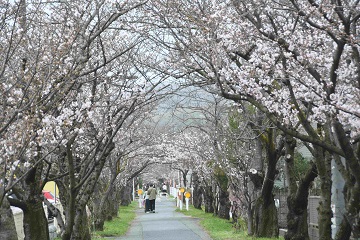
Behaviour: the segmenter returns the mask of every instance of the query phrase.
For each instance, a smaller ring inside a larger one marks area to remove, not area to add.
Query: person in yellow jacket
[[[149,212],[155,213],[155,201],[157,193],[154,184],[151,184],[148,190],[147,189],[147,193],[149,196]]]

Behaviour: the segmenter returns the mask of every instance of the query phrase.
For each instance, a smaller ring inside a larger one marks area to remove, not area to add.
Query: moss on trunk
[[[288,230],[286,234],[285,235],[285,240],[309,240],[308,228],[307,219],[307,201],[304,203],[305,207],[301,206],[298,206],[298,204],[296,204],[296,199],[289,195],[288,200],[289,212],[287,216],[287,220]]]
[[[204,199],[205,205],[205,212],[208,213],[214,213],[213,201],[214,201],[213,195],[212,186],[206,186],[205,189]]]
[[[44,240],[49,239],[48,223],[43,208],[42,203],[39,199],[35,200],[36,199],[32,199],[26,202],[26,209],[24,212],[24,220],[23,218],[24,228],[25,240],[29,240],[38,239]]]
[[[229,199],[229,193],[226,191],[222,191],[224,190],[220,189],[219,198],[219,206],[218,217],[229,220],[230,218],[229,211],[230,213],[230,207],[231,205]]]
[[[287,199],[287,203],[289,211],[287,217],[287,224],[288,230],[285,236],[285,240],[309,240],[307,217],[308,216],[307,211],[309,191],[310,184],[312,183],[317,176],[317,170],[316,166],[313,162],[305,173],[298,179],[296,177],[299,173],[295,163],[295,152],[296,142],[294,138],[288,135],[286,138],[286,168],[288,173],[289,189],[289,195]],[[298,187],[296,181],[299,180]]]
[[[258,237],[278,237],[279,235],[278,223],[277,214],[277,210],[273,200],[271,204],[265,204],[265,202],[262,197],[258,198],[254,207],[254,226],[253,228],[255,232],[255,236]]]
[[[194,208],[199,209],[203,209],[201,208],[202,200],[202,193],[200,185],[200,181],[197,173],[195,172],[193,172],[192,177],[194,191],[193,189],[193,204]]]
[[[73,240],[86,240],[91,239],[90,230],[90,223],[87,214],[86,207],[82,208],[83,207],[78,207],[77,209],[76,207],[75,222],[75,223],[72,229],[72,233],[71,238]]]
[[[14,221],[14,219],[10,205],[6,198],[4,198],[3,202],[0,209],[0,239],[14,240],[18,239]]]

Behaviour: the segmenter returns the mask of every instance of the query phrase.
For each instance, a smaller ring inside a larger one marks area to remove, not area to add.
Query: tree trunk
[[[286,157],[285,162],[287,171],[287,178],[289,193],[287,200],[289,212],[288,211],[287,220],[288,230],[285,236],[285,240],[309,240],[307,217],[307,210],[309,190],[310,185],[313,181],[317,175],[316,165],[313,163],[310,168],[305,175],[299,182],[299,187],[297,187],[296,181],[295,177],[296,171],[294,163],[294,155],[296,144],[296,140],[290,136],[286,136],[285,147],[286,151],[285,155]]]
[[[338,232],[336,233],[335,240],[346,240],[350,239],[352,230],[350,223],[348,222],[346,217],[344,217],[340,225]],[[353,238],[356,239],[358,238]]]
[[[355,144],[351,143],[350,139],[342,125],[335,119],[333,123],[334,128],[336,137],[340,146],[343,150],[345,155],[345,167],[339,158],[334,158],[345,182],[344,190],[343,190],[345,205],[346,212],[345,212],[337,233],[336,234],[335,239],[338,240],[349,239],[351,234],[354,239],[360,239],[360,219],[359,221],[360,213],[360,201],[357,200],[360,199],[360,163],[359,159],[360,155],[360,143]]]
[[[214,168],[214,175],[218,185],[218,201],[215,210],[216,215],[222,218],[226,219],[230,219],[229,213],[231,204],[229,200],[228,185],[229,180],[224,170],[218,166]]]
[[[35,198],[29,199],[26,203],[26,208],[24,211],[24,220],[23,218],[24,228],[25,240],[41,239],[46,240],[44,239],[49,239],[48,223],[44,211],[41,200],[36,198],[34,195]]]
[[[257,200],[254,207],[254,232],[256,237],[278,237],[279,235],[277,212],[274,200],[273,192],[274,182],[276,174],[276,164],[280,156],[280,154],[284,146],[284,142],[282,138],[277,148],[275,147],[276,135],[273,129],[268,129],[266,139],[266,146],[267,168],[265,177],[263,183],[260,196]]]
[[[189,171],[190,170],[184,169],[186,170],[180,170],[182,174],[183,184],[184,188],[187,188],[187,175]]]
[[[249,236],[252,236],[254,234],[253,225],[253,217],[252,204],[250,203],[247,209],[247,232]]]
[[[113,193],[110,197],[109,205],[110,203],[109,212],[110,216],[113,217],[117,217],[119,212],[119,208],[121,200],[120,190],[119,192],[117,185],[115,185],[114,194]]]
[[[205,212],[208,213],[214,213],[213,201],[214,201],[213,197],[213,193],[212,186],[206,186],[205,189],[204,194],[205,208]]]
[[[41,176],[42,166],[40,163],[38,166],[30,170],[23,184],[26,190],[26,194],[23,198],[23,203],[21,207],[23,211],[23,223],[25,238],[25,240],[40,239],[49,239],[48,222],[44,210],[41,197],[40,198],[41,190]]]
[[[78,206],[76,209],[75,219],[74,224],[73,230],[71,238],[73,240],[86,240],[91,239],[90,230],[90,226],[87,212],[85,207]]]
[[[300,181],[298,190],[294,193],[290,193],[288,197],[287,201],[289,212],[287,216],[287,220],[288,230],[285,236],[285,240],[306,240],[310,239],[308,231],[309,226],[308,225],[308,218],[307,209],[309,193],[310,183],[314,180],[317,175],[317,172],[315,164],[312,164],[312,166],[304,178]]]
[[[90,175],[87,174],[88,165],[79,165],[84,168],[82,169],[75,168],[77,162],[82,160],[75,158],[72,146],[75,141],[76,135],[75,135],[66,143],[66,152],[65,159],[67,163],[67,167],[69,172],[68,176],[61,179],[58,185],[61,199],[65,212],[66,223],[65,230],[62,237],[63,240],[77,240],[90,239],[90,224],[86,212],[86,208],[91,196],[93,193],[106,160],[111,152],[114,148],[114,144],[110,137],[103,150],[101,147],[101,152],[99,152],[100,159],[92,159],[94,160],[91,164],[96,163],[91,170]]]
[[[220,188],[219,193],[219,206],[218,217],[225,219],[230,219],[230,217],[229,213],[231,204],[229,200],[229,195],[228,191],[225,191]]]
[[[194,208],[198,209],[202,209],[201,205],[202,203],[202,192],[201,190],[199,178],[197,172],[193,172],[192,176],[193,192],[193,204]]]
[[[251,168],[257,170],[257,173],[255,174],[249,172],[244,179],[244,196],[246,200],[246,204],[245,205],[247,209],[247,231],[248,235],[253,236],[254,234],[254,217],[253,204],[258,197],[259,197],[261,193],[261,189],[263,182],[264,174],[263,176],[264,168],[263,147],[263,143],[260,138],[255,138],[255,150],[254,161],[251,161]],[[264,116],[260,111],[257,111],[257,116],[256,120],[258,126],[261,126]]]
[[[123,186],[120,191],[120,205],[123,206],[127,206],[131,203],[132,199],[132,187],[127,184],[128,185]]]
[[[318,215],[319,213],[318,222],[320,240],[327,240],[332,238],[331,233],[331,224],[332,226],[331,219],[332,215],[331,204],[331,187],[332,183],[331,178],[331,158],[325,154],[324,150],[320,147],[314,146],[315,150],[315,157],[318,173],[321,180],[320,188],[321,196],[318,209]]]
[[[94,221],[94,227],[96,231],[103,231],[104,222],[109,218],[107,217],[112,215],[110,214],[109,213],[109,207],[110,209],[109,198],[112,193],[113,195],[114,189],[114,183],[116,179],[117,175],[116,168],[112,168],[111,171],[111,177],[108,183],[108,187],[105,192],[106,193],[102,193],[100,199],[101,197],[98,207],[94,206],[94,216],[95,214]]]
[[[352,199],[360,199],[360,187],[358,184],[354,184],[346,183],[345,185],[344,192],[347,212],[344,216],[341,222],[338,230],[335,237],[335,240],[346,240],[350,239],[351,234],[354,239],[360,239],[360,230],[359,223],[360,225],[359,216],[359,205],[360,205],[359,201],[355,201]]]
[[[259,190],[255,188],[255,186],[250,179],[250,176],[254,174],[249,173],[249,174],[244,175],[243,179],[244,189],[243,195],[244,197],[243,205],[245,206],[246,210],[247,220],[246,218],[247,224],[247,233],[250,237],[254,235],[253,222],[253,205],[254,199],[258,198],[257,197],[257,192],[258,194]]]
[[[95,210],[96,212],[96,214],[94,218],[94,229],[97,231],[103,231],[104,229],[104,224],[108,215],[106,210],[107,206],[106,205],[108,204],[103,203],[101,207],[99,205],[99,208]]]
[[[316,165],[312,164],[311,168],[309,170],[306,174],[304,178],[300,181],[298,189],[294,191],[290,190],[290,193],[287,200],[289,212],[288,211],[287,220],[288,230],[285,236],[285,240],[309,240],[308,228],[307,217],[308,219],[307,211],[309,191],[310,184],[311,184],[317,175]]]
[[[16,230],[15,226],[14,217],[8,201],[6,197],[4,197],[0,209],[0,239],[12,240],[16,240],[18,239]],[[1,196],[3,196],[3,194],[0,195]]]
[[[276,239],[279,235],[278,225],[277,210],[276,208],[273,200],[269,202],[270,201],[264,201],[266,200],[262,197],[261,197],[257,199],[257,200],[254,207],[254,222],[255,220],[254,226],[255,236],[258,237],[276,237]]]

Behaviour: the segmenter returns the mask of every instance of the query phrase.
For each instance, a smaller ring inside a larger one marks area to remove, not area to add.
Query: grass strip
[[[126,206],[120,206],[118,217],[114,218],[110,221],[105,221],[104,226],[104,230],[102,231],[97,231],[93,232],[93,238],[96,239],[101,239],[105,237],[116,237],[120,236],[125,235],[129,228],[132,222],[136,215],[135,211],[137,206],[138,206],[138,202],[137,201],[133,201],[130,205]]]
[[[246,222],[239,223],[241,224],[240,230],[236,230],[233,226],[232,221],[226,220],[213,215],[212,213],[206,213],[202,210],[196,209],[192,206],[189,206],[189,212],[185,209],[181,210],[177,209],[176,211],[192,217],[200,219],[200,223],[205,230],[206,230],[213,240],[255,240],[253,239],[260,240],[272,240],[276,239],[279,240],[283,239],[282,237],[278,238],[256,238],[252,236],[247,236],[246,226]]]

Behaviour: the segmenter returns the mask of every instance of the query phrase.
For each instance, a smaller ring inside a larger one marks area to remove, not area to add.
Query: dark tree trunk
[[[360,160],[360,143],[352,144],[342,125],[335,119],[334,124],[333,124],[340,147],[343,149],[344,153],[345,163],[345,167],[341,161],[337,161],[336,157],[334,158],[336,162],[337,166],[341,173],[345,181],[345,184],[343,192],[344,196],[346,213],[344,215],[341,223],[335,237],[335,240],[349,239],[351,234],[354,239],[360,239],[360,201],[356,201],[355,199],[360,199]]]
[[[25,240],[42,239],[44,240],[49,239],[48,223],[44,211],[40,197],[38,200],[34,195],[34,198],[30,199],[26,202],[26,208],[24,212],[24,220],[23,218],[24,228]]]
[[[120,199],[121,197],[120,204],[122,206],[127,206],[131,203],[132,199],[132,185],[131,187],[128,183],[127,185],[123,186],[120,191]]]
[[[187,175],[189,171],[190,170],[184,169],[186,170],[180,170],[182,174],[183,183],[185,188],[187,188]]]
[[[115,185],[114,195],[113,193],[110,197],[109,205],[110,203],[109,211],[109,215],[112,217],[117,217],[118,215],[119,209],[121,198],[120,191],[119,191],[117,186]]]
[[[254,223],[253,225],[254,217],[253,204],[255,200],[260,195],[264,177],[263,172],[264,165],[263,150],[263,143],[260,137],[255,140],[255,150],[254,161],[250,166],[255,169],[258,173],[252,173],[248,172],[243,178],[244,186],[244,193],[245,203],[247,215],[247,231],[248,235],[253,236],[254,234]],[[258,114],[256,119],[258,127],[262,125],[263,118],[262,114],[258,110]],[[258,133],[255,131],[256,135]]]
[[[193,204],[194,208],[199,209],[203,209],[201,208],[202,202],[202,190],[201,190],[199,178],[197,172],[193,172],[192,176],[193,186]]]
[[[256,237],[278,237],[279,232],[277,224],[278,221],[277,216],[277,210],[275,206],[274,201],[270,202],[269,201],[265,201],[263,197],[261,197],[257,199],[257,200],[254,207],[254,221],[255,221],[254,225],[254,229]]]
[[[49,239],[48,222],[44,210],[41,197],[40,198],[41,190],[41,176],[42,166],[40,163],[38,166],[30,170],[26,178],[24,179],[23,186],[26,191],[21,204],[19,206],[23,211],[23,223],[25,238],[25,240],[40,239]]]
[[[93,226],[96,231],[103,231],[100,229],[103,229],[103,224],[99,215],[100,211],[100,208],[102,197],[106,183],[106,182],[103,181],[99,179],[99,180],[96,186],[95,185],[93,196],[89,202],[90,210],[93,214]]]
[[[313,163],[312,169],[313,173],[308,172],[305,178],[301,182],[300,180],[298,191],[289,195],[287,200],[289,212],[288,211],[287,220],[288,230],[285,236],[285,240],[309,240],[308,228],[307,217],[308,219],[307,210],[309,191],[309,183],[312,182],[316,175],[316,168]]]
[[[256,237],[278,237],[279,235],[277,212],[274,200],[273,191],[274,182],[277,171],[276,170],[276,164],[280,156],[280,154],[284,146],[284,142],[285,141],[281,140],[277,149],[276,150],[275,143],[276,136],[275,138],[274,130],[268,128],[267,133],[267,138],[266,145],[267,169],[262,188],[260,197],[256,201],[254,208],[254,225],[253,229]]]
[[[49,239],[48,222],[44,210],[42,202],[42,186],[41,182],[42,182],[41,176],[43,167],[41,161],[38,165],[29,170],[26,176],[21,180],[21,184],[16,185],[12,189],[13,193],[18,197],[16,198],[8,198],[10,205],[21,208],[23,212],[23,226],[24,230],[25,240],[40,239],[44,240]],[[38,152],[42,152],[39,149]],[[40,157],[40,154],[37,156]]]
[[[225,191],[220,188],[219,193],[219,206],[218,217],[225,219],[230,219],[230,217],[229,213],[231,204],[229,200],[229,195],[228,191]]]
[[[94,222],[94,227],[96,231],[103,231],[103,228],[105,220],[109,220],[109,217],[111,217],[111,214],[109,213],[110,209],[110,204],[109,199],[110,195],[114,193],[114,183],[116,179],[117,175],[117,173],[116,168],[112,168],[111,171],[111,177],[106,185],[108,185],[108,187],[105,192],[100,195],[100,201],[98,206],[94,206],[94,215],[95,213]]]
[[[247,231],[248,235],[252,236],[254,233],[253,226],[252,222],[253,224],[253,216],[252,205],[250,202],[249,205],[247,208]]]
[[[95,210],[96,212],[96,214],[94,218],[94,229],[97,231],[103,231],[104,229],[104,224],[107,219],[108,213],[107,215],[107,210],[108,206],[107,205],[107,201],[106,203],[102,203],[99,208]]]
[[[94,218],[94,227],[96,231],[103,231],[103,229],[105,221],[110,221],[115,216],[117,216],[118,207],[116,208],[115,206],[119,206],[118,201],[115,201],[115,197],[110,196],[114,194],[112,190],[110,195],[110,192],[107,194],[108,191],[104,194],[109,196],[103,196],[100,203],[99,204],[97,209],[96,207],[96,214]]]
[[[359,201],[354,201],[351,199],[360,199],[360,192],[359,185],[346,183],[344,189],[344,193],[346,205],[347,212],[344,216],[341,222],[338,230],[335,237],[335,240],[348,240],[351,236],[355,239],[360,239],[360,230],[359,223],[360,225],[359,216],[359,205],[360,205]]]
[[[350,223],[348,222],[346,217],[344,217],[340,225],[340,227],[335,237],[335,240],[349,240],[351,236],[352,230]],[[355,237],[354,239],[356,239]]]
[[[214,207],[213,202],[214,202],[212,186],[206,186],[205,189],[204,194],[205,208],[205,212],[208,213],[214,213]]]
[[[0,239],[12,240],[16,240],[18,239],[16,230],[15,226],[14,217],[8,201],[6,197],[4,197],[0,209]],[[0,194],[1,197],[4,194]],[[3,192],[2,190],[1,193]]]
[[[75,143],[76,134],[66,143],[66,152],[65,159],[67,163],[67,167],[69,172],[69,175],[59,180],[58,186],[61,199],[65,212],[66,223],[65,230],[62,236],[62,240],[81,240],[90,239],[90,224],[88,220],[86,209],[88,203],[97,183],[106,160],[114,147],[114,144],[110,137],[107,143],[104,144],[104,148],[99,148],[100,152],[96,156],[101,158],[97,159],[93,159],[91,171],[88,176],[87,170],[91,166],[87,165],[78,165],[82,168],[75,168],[77,162],[81,161],[81,159],[74,158],[74,148],[71,146]]]
[[[318,220],[319,232],[320,240],[327,240],[332,238],[331,233],[331,226],[332,224],[331,219],[332,215],[331,204],[331,187],[332,183],[331,178],[331,158],[326,154],[322,148],[315,146],[315,159],[319,176],[321,180],[320,188],[320,192],[321,196],[318,209],[318,213],[319,215]]]
[[[286,166],[288,174],[289,190],[289,195],[287,199],[288,207],[289,211],[287,217],[288,232],[284,235],[286,240],[309,240],[307,217],[307,209],[309,192],[309,188],[311,183],[317,177],[317,172],[316,165],[313,163],[303,178],[299,182],[299,187],[297,187],[296,180],[294,176],[296,174],[296,170],[294,164],[294,150],[296,146],[296,142],[295,139],[289,136],[286,136],[285,146],[286,148]]]
[[[81,205],[76,208],[75,221],[75,223],[73,229],[73,231],[71,239],[82,240],[86,240],[91,239],[90,230],[90,225],[87,212],[86,209],[86,207],[81,207]]]
[[[231,204],[229,200],[228,185],[229,180],[224,170],[219,167],[215,167],[217,168],[214,168],[214,175],[218,185],[218,199],[217,206],[215,209],[217,217],[218,216],[225,219],[230,219],[229,213]]]

